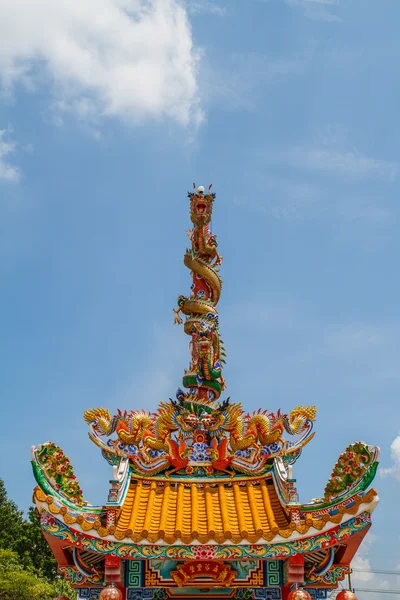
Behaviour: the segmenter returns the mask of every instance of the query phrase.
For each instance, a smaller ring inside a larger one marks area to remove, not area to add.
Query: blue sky
[[[231,398],[251,410],[260,407],[287,412],[299,403],[318,404],[317,435],[294,468],[303,501],[320,495],[338,455],[348,444],[361,439],[382,448],[382,473],[376,481],[382,501],[374,515],[373,533],[359,553],[358,567],[399,569],[400,530],[396,523],[400,477],[399,338],[400,331],[398,261],[400,255],[399,224],[400,133],[398,116],[400,78],[398,69],[400,4],[395,0],[241,0],[180,2],[173,0],[88,0],[84,2],[3,0],[0,7],[0,248],[2,337],[0,366],[3,428],[0,444],[0,476],[5,479],[11,497],[25,510],[30,504],[33,482],[29,461],[30,446],[51,439],[61,445],[71,459],[88,501],[103,503],[108,488],[109,468],[88,438],[82,414],[87,407],[151,408],[175,393],[189,359],[188,342],[181,328],[172,325],[177,294],[189,292],[190,280],[182,260],[190,224],[186,193],[193,183],[213,186],[217,194],[213,225],[224,260],[220,322],[229,357],[225,372]],[[400,587],[400,581],[384,575],[356,582],[361,587]],[[359,598],[387,597],[360,593]]]

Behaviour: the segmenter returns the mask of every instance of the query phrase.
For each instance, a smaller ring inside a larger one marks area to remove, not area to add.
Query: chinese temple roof
[[[179,296],[174,319],[189,337],[190,361],[174,399],[161,401],[156,412],[135,409],[111,415],[106,408],[90,408],[83,413],[89,428],[89,436],[114,471],[106,505],[92,506],[85,501],[69,460],[56,444],[49,442],[32,448],[32,466],[38,485],[33,495],[42,519],[42,528],[64,570],[72,569],[77,582],[85,580],[100,584],[100,574],[86,564],[88,552],[94,565],[99,554],[108,557],[104,564],[119,577],[119,565],[111,565],[112,559],[196,559],[196,547],[206,546],[217,560],[286,558],[293,555],[304,555],[310,565],[308,579],[328,586],[337,584],[338,573],[343,575],[371,524],[371,515],[379,500],[376,490],[369,488],[378,467],[379,448],[360,442],[350,444],[336,462],[322,496],[304,504],[299,501],[292,467],[314,435],[316,407],[298,405],[287,413],[262,409],[247,414],[240,403],[221,398],[227,386],[222,372],[225,361],[225,353],[220,333],[217,306],[223,289],[218,269],[223,259],[217,251],[217,242],[209,227],[215,195],[201,187],[188,194],[193,227],[188,233],[190,245],[184,256],[184,264],[190,271],[192,281],[190,296]]]
[[[40,487],[35,488],[34,501],[43,509],[46,504],[49,512],[67,525],[100,538],[111,540],[146,544],[151,543],[163,544],[185,543],[215,544],[270,543],[281,544],[283,540],[307,538],[319,531],[328,531],[354,517],[374,510],[378,500],[378,495],[375,489],[346,496],[345,501],[321,505],[296,505],[299,519],[293,520],[291,507],[281,501],[272,477],[268,477],[258,480],[233,480],[226,482],[200,484],[181,480],[166,482],[133,479],[129,485],[116,522],[107,527],[102,521],[102,509],[90,506],[75,510],[53,495],[46,495]]]
[[[278,536],[288,539],[295,533],[305,534],[312,528],[319,530],[325,526],[327,521],[340,522],[343,517],[343,512],[338,512],[336,516],[310,517],[297,525],[291,522],[289,513],[281,504],[272,477],[254,481],[232,481],[228,483],[207,484],[200,486],[196,483],[177,482],[161,484],[157,482],[132,481],[113,536],[120,540],[129,537],[135,542],[143,541],[173,543],[179,540],[186,544],[197,542],[204,544],[214,541],[220,544],[230,541],[234,543],[271,541]],[[350,512],[354,514],[359,510],[362,500],[368,503],[375,498],[376,493],[373,489],[367,498],[360,497]]]

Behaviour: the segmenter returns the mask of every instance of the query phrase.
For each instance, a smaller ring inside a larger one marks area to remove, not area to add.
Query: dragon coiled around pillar
[[[211,234],[210,225],[215,194],[210,193],[211,185],[205,195],[203,186],[188,193],[190,201],[190,214],[193,226],[187,233],[191,242],[191,246],[184,255],[184,265],[190,269],[192,277],[191,293],[190,297],[179,295],[178,300],[178,309],[174,309],[175,323],[182,324],[182,318],[180,312],[186,316],[184,327],[185,333],[191,337],[190,349],[192,358],[189,369],[185,371],[183,379],[183,386],[192,390],[196,388],[198,397],[214,400],[219,397],[226,385],[222,374],[222,366],[225,354],[220,340],[217,306],[221,293],[222,284],[217,267],[222,263],[222,257],[218,254],[216,236]]]

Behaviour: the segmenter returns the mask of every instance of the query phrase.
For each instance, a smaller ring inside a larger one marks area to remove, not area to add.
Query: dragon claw
[[[181,319],[179,312],[180,314],[180,309],[172,309],[174,313],[174,324],[176,324],[181,325],[183,322],[182,317]]]

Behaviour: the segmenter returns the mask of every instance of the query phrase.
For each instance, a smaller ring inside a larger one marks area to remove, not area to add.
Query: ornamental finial
[[[174,321],[179,324],[183,322],[180,312],[186,316],[184,328],[186,334],[190,336],[191,363],[183,378],[184,387],[189,388],[191,395],[203,402],[212,402],[219,397],[225,386],[225,382],[222,375],[222,366],[225,354],[220,340],[218,314],[216,307],[220,297],[222,284],[219,274],[218,266],[222,263],[222,258],[218,252],[216,236],[211,234],[209,226],[212,216],[212,212],[215,195],[211,193],[212,183],[205,194],[205,187],[193,185],[193,192],[187,193],[190,200],[190,215],[193,226],[187,233],[191,242],[191,246],[184,255],[184,265],[191,270],[192,280],[190,297],[178,296],[178,308],[174,310]]]

